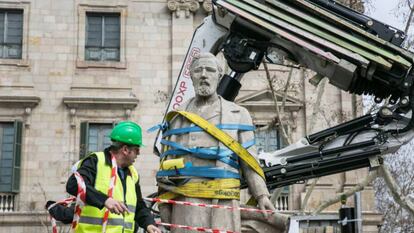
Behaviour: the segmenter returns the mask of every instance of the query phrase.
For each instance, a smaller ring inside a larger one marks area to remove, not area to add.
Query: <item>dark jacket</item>
[[[85,182],[86,188],[86,203],[100,209],[104,208],[104,204],[108,197],[107,195],[98,191],[94,188],[96,175],[97,160],[97,156],[92,154],[83,160],[81,167],[77,171],[83,178]],[[135,216],[135,221],[138,225],[146,230],[148,225],[152,224],[155,225],[154,219],[150,211],[143,200],[140,186],[138,181],[135,186],[137,197],[136,209]],[[71,175],[67,183],[66,187],[66,191],[70,194],[76,196],[77,192],[77,182],[75,176]],[[112,164],[110,157],[109,148],[104,149],[105,161],[110,167]],[[126,179],[121,175],[118,169],[118,174],[121,179],[124,190],[127,192],[126,187]],[[123,168],[124,174],[130,175],[128,168]]]
[[[49,214],[58,221],[59,221],[65,224],[69,224],[72,223],[74,215],[74,211],[75,203],[70,204],[72,205],[66,206],[61,204],[57,204],[51,208],[49,210],[48,207],[55,203],[55,201],[48,201],[45,207],[47,209],[48,209]]]

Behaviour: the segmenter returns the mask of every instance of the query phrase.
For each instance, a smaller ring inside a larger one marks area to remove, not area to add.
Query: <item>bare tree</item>
[[[381,174],[388,178],[384,179],[377,179],[374,183],[377,207],[380,212],[384,214],[384,222],[380,229],[380,232],[398,232],[403,233],[414,232],[414,223],[413,212],[410,208],[410,203],[403,203],[408,200],[409,195],[414,194],[414,159],[412,155],[414,151],[413,143],[410,143],[394,154],[386,157],[384,162],[386,167],[385,171]]]
[[[271,77],[266,61],[264,59],[263,64],[265,70],[266,78],[268,82],[268,86],[271,91],[275,109],[276,114],[276,118],[274,118],[278,121],[279,125],[279,129],[281,130],[281,134],[284,140],[288,145],[292,143],[292,137],[288,136],[287,132],[286,131],[285,122],[282,121],[283,117],[285,113],[285,106],[287,95],[288,90],[292,76],[293,72],[293,68],[290,68],[288,76],[283,93],[282,103],[280,108],[279,108],[274,85],[274,81],[276,78],[276,76]],[[283,188],[278,188],[274,190],[273,190],[271,198],[272,203],[276,203],[278,199],[282,192]]]
[[[266,73],[266,77],[268,81],[268,85],[270,90],[271,90],[272,96],[274,103],[276,115],[276,118],[279,122],[280,129],[282,133],[282,136],[288,144],[291,144],[291,137],[288,136],[286,131],[286,127],[284,127],[285,123],[280,120],[284,117],[280,114],[284,113],[284,103],[282,103],[282,110],[279,108],[277,99],[276,98],[276,93],[273,84],[272,79],[273,79],[277,78],[275,76],[272,78],[270,77],[270,73],[266,62],[262,62]],[[290,81],[291,75],[292,75],[292,71],[290,71],[285,87],[286,87],[284,92],[283,95],[284,95],[283,100],[284,101],[286,100],[287,92]]]
[[[381,175],[385,178],[383,179],[377,179],[374,183],[377,207],[380,212],[384,214],[384,222],[380,229],[380,232],[399,232],[403,233],[414,232],[414,215],[410,201],[408,197],[414,193],[414,159],[412,155],[414,152],[414,143],[411,142],[395,153],[386,157],[384,162],[385,168]],[[406,49],[414,49],[414,36],[412,30],[412,25],[414,18],[414,0],[399,0],[397,7],[393,10],[395,15],[404,25],[404,31],[407,37],[403,45]]]
[[[413,222],[414,204],[409,198],[414,192],[412,183],[414,182],[414,170],[413,161],[408,161],[405,155],[414,153],[414,146],[409,146],[404,149],[395,155],[391,155],[386,158],[386,164],[380,168],[380,173],[381,179],[376,179],[375,184],[377,188],[376,197],[382,196],[378,209],[384,214],[385,222],[381,229],[382,232],[414,232]],[[362,190],[374,180],[379,174],[377,171],[373,171],[359,184],[352,189],[346,192],[340,191],[337,196],[329,200],[326,200],[312,212],[315,214],[319,213],[327,207],[340,201],[340,196],[345,195],[350,196],[357,192]],[[404,17],[405,21],[405,26],[404,31],[409,35],[414,15],[414,0],[400,0],[400,11],[404,5],[407,12]],[[352,0],[344,0],[340,2],[360,12],[364,12],[372,8],[372,1]],[[276,77],[271,77],[265,64],[265,68],[270,90],[275,94],[272,79]],[[282,119],[281,117],[284,113],[284,105],[282,104],[280,109],[274,98],[278,119]],[[409,49],[414,43],[414,38],[408,36],[408,40],[405,45]],[[309,188],[305,199],[309,198],[312,192],[316,180],[314,180],[314,184]],[[324,83],[322,82],[318,92],[318,96],[322,95]],[[288,138],[287,132],[283,132],[283,137]],[[290,81],[289,77],[286,84],[286,88]],[[288,89],[283,89],[285,95]],[[306,207],[306,200],[303,207]],[[407,169],[400,169],[402,167]],[[321,107],[316,105],[317,108]],[[328,122],[327,118],[324,119]],[[340,187],[338,190],[342,190]]]
[[[336,203],[340,202],[343,196],[349,197],[353,195],[357,192],[361,191],[374,180],[377,176],[378,175],[377,170],[374,170],[360,183],[351,189],[344,192],[338,194],[334,197],[328,200],[326,200],[322,203],[314,210],[312,214],[318,214],[328,207]]]
[[[287,94],[288,88],[292,74],[292,67],[290,70],[289,75],[283,90],[283,96],[284,94],[283,102],[279,108],[276,98],[276,93],[275,91],[276,87],[274,87],[275,83],[276,76],[271,77],[266,63],[264,63],[264,67],[269,88],[273,94],[273,97],[276,114],[276,118],[278,121],[282,134],[282,136],[289,145],[292,140],[287,133],[284,126],[284,125],[288,124],[282,121],[285,111],[284,107]],[[316,100],[312,103],[309,104],[312,105],[313,113],[309,122],[309,132],[313,131],[316,124],[318,118],[318,114],[322,114],[322,116],[325,120],[328,126],[331,126],[332,121],[336,121],[333,119],[328,119],[325,112],[321,107],[321,100],[324,93],[327,78],[321,80],[317,85],[317,93]],[[340,3],[350,7],[356,11],[363,12],[367,9],[371,8],[371,0],[339,0]],[[301,212],[306,210],[307,203],[318,180],[319,179],[314,179],[311,185],[308,189],[303,202]],[[280,189],[274,191],[272,196],[272,200],[276,199],[280,193]],[[343,190],[340,187],[339,190]]]
[[[406,39],[403,44],[405,48],[412,50],[414,47],[414,35],[412,31],[412,24],[414,20],[414,1],[412,0],[399,0],[397,6],[394,10],[394,14],[398,20],[399,18],[404,25],[404,32],[406,35]]]
[[[374,0],[336,0],[339,2],[344,5],[349,7],[359,12],[364,13],[365,11],[365,13],[371,9],[372,9],[372,1]]]

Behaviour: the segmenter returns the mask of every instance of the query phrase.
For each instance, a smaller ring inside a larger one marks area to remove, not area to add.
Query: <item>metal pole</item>
[[[339,211],[339,215],[340,219],[339,224],[340,222],[341,233],[356,233],[355,228],[356,225],[354,221],[354,211],[355,211],[353,207],[349,207],[343,206]]]
[[[344,194],[341,198],[341,207],[339,210],[339,220],[338,222],[340,226],[341,232],[342,233],[356,233],[355,228],[356,225],[354,221],[355,221],[355,208],[346,206],[346,197]]]
[[[360,192],[356,192],[354,196],[355,208],[355,216],[357,220],[356,225],[356,233],[361,233],[363,232],[362,221],[362,211],[361,198],[361,194]]]

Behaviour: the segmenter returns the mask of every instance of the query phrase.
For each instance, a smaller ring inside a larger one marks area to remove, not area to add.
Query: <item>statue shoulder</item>
[[[228,109],[230,111],[236,111],[241,112],[239,113],[243,115],[247,114],[250,115],[250,114],[246,108],[235,103],[230,101],[228,101],[223,98],[222,97],[222,101],[223,107],[224,109]]]

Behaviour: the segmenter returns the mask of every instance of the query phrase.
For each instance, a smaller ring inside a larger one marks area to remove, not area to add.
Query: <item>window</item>
[[[8,10],[0,9],[0,58],[7,59],[22,59],[22,52],[23,30],[23,10]]]
[[[259,153],[261,152],[269,152],[274,151],[280,149],[284,146],[283,140],[280,134],[279,130],[277,126],[256,125],[255,138],[256,143],[256,147]],[[278,199],[274,203],[277,210],[281,211],[285,211],[289,210],[289,186],[283,187],[280,195]]]
[[[106,4],[102,1],[97,1],[98,5],[84,4],[78,4],[77,23],[77,50],[76,67],[79,69],[100,68],[123,69],[127,69],[126,48],[126,20],[128,15],[127,11],[128,9],[126,5],[115,4],[111,5]]]
[[[110,137],[110,133],[113,127],[113,124],[101,123],[97,123],[81,122],[80,149],[80,158],[85,157],[88,153],[92,152],[103,151],[107,147],[111,145]]]
[[[0,184],[0,192],[9,193],[15,193],[19,192],[20,180],[20,167],[22,132],[22,122],[18,121],[12,123],[0,123]]]
[[[281,138],[280,133],[277,127],[275,126],[271,127],[260,125],[256,125],[255,137],[256,143],[256,147],[258,151],[268,152],[277,150],[283,147]]]
[[[94,61],[120,61],[120,13],[96,13],[86,12],[86,32],[85,55],[85,60]]]

